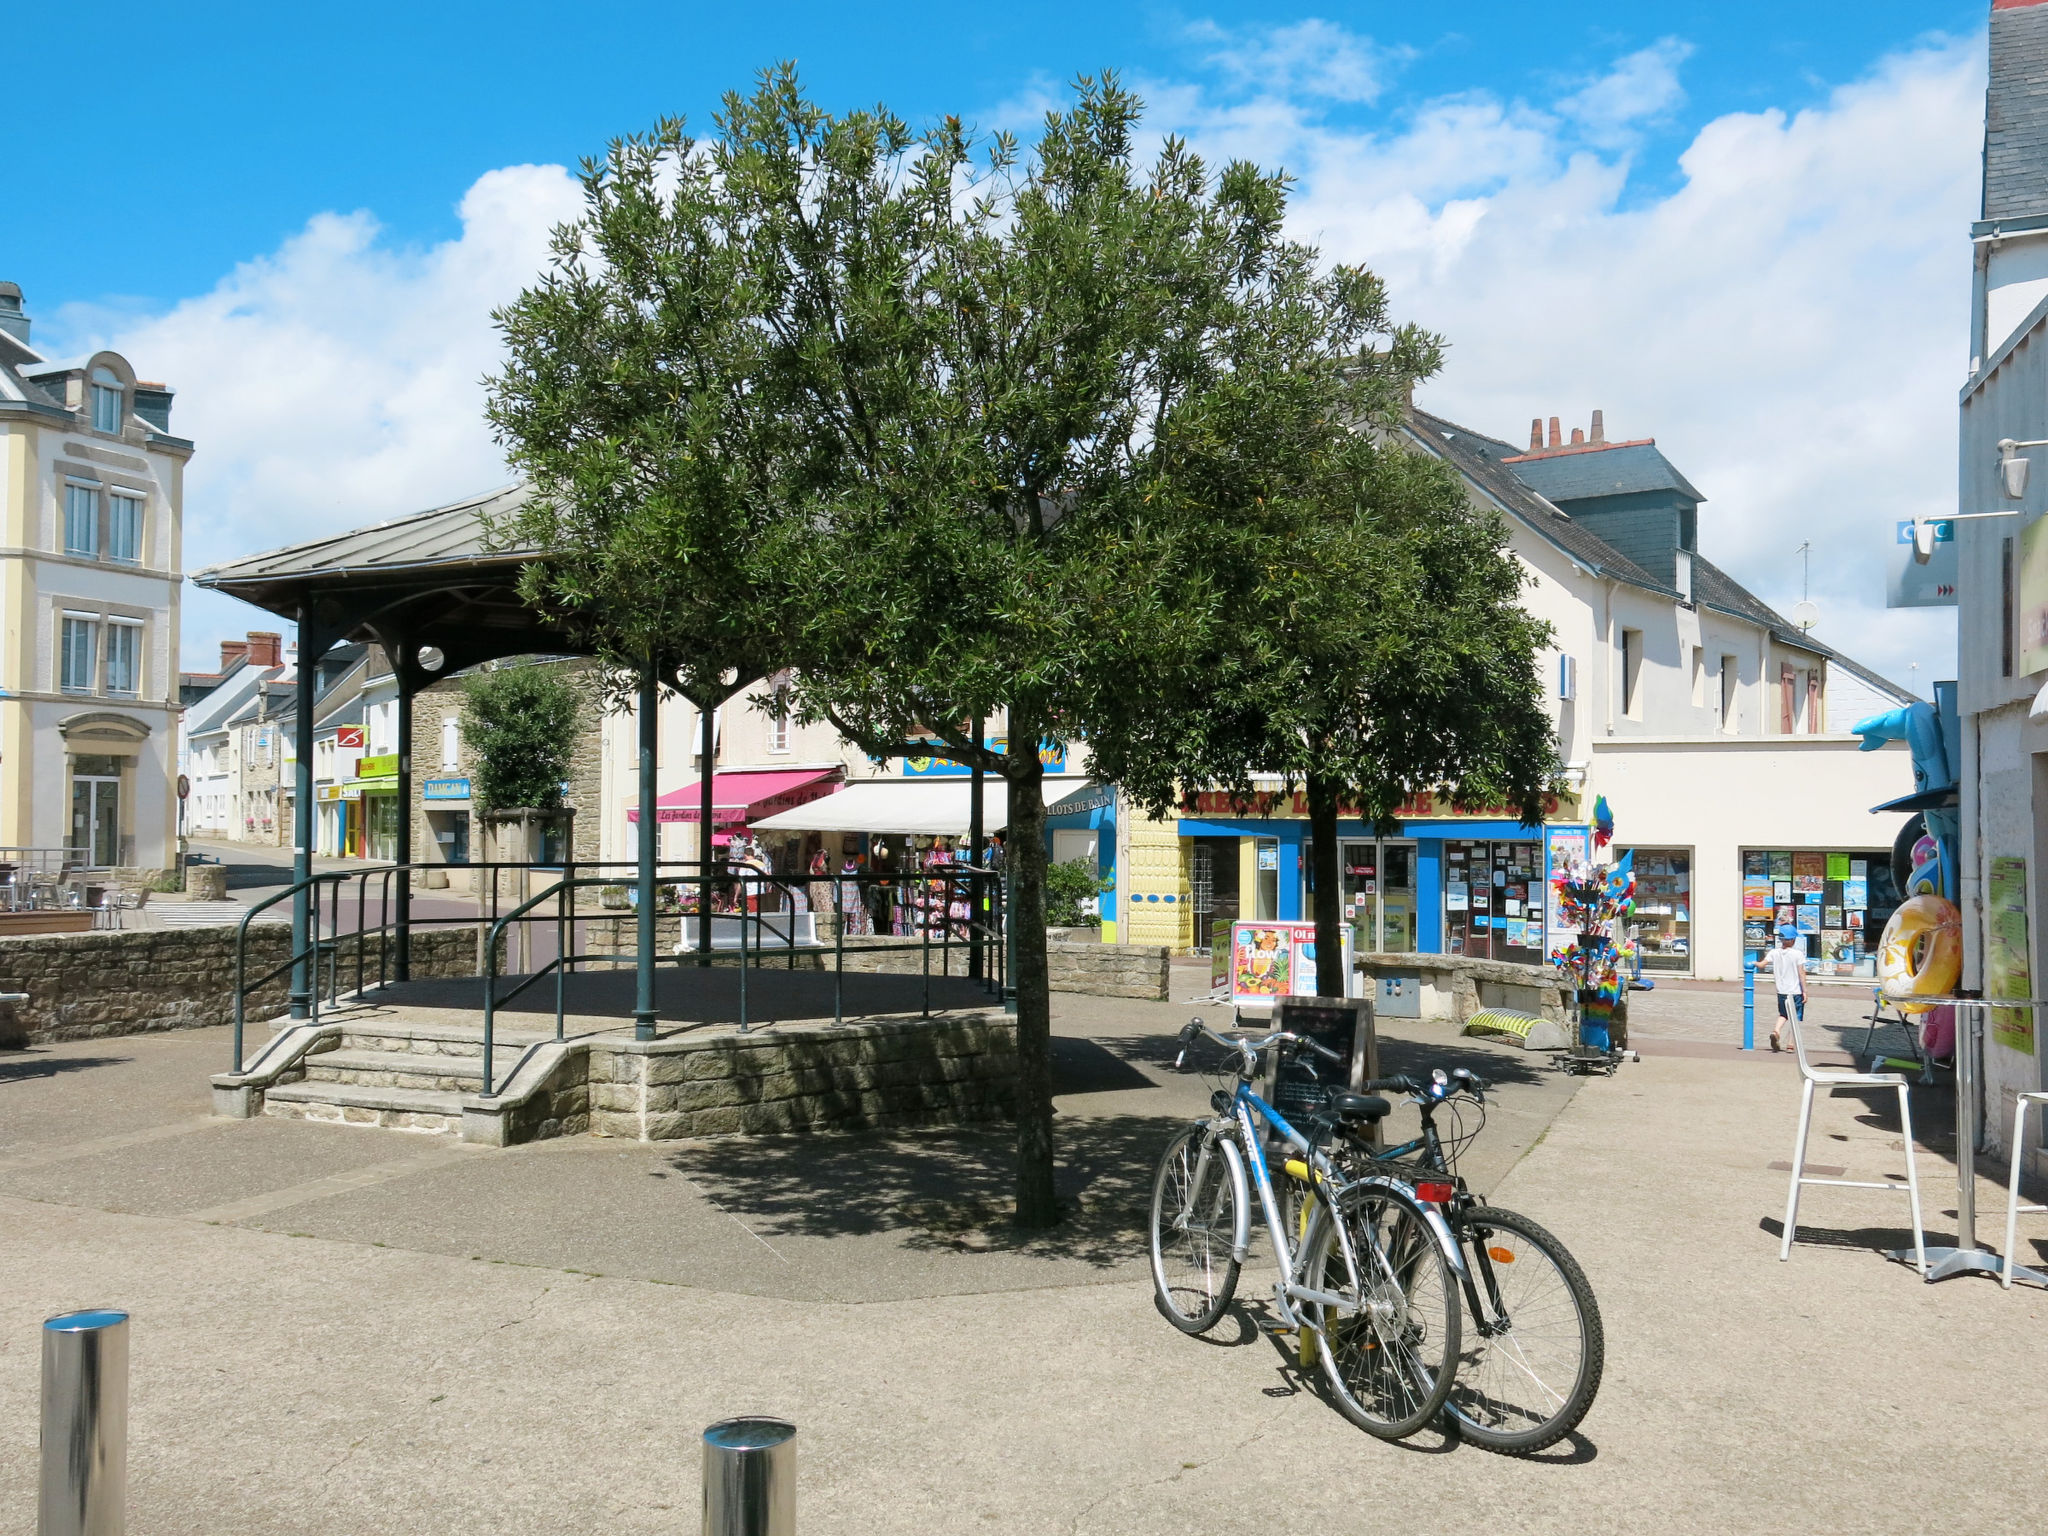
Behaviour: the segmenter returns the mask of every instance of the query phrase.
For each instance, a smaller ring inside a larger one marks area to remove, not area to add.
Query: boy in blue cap
[[[1778,947],[1770,954],[1769,963],[1776,988],[1778,1019],[1769,1039],[1772,1052],[1783,1051],[1781,1036],[1789,1011],[1803,1024],[1805,999],[1803,981],[1804,957],[1798,942],[1799,934],[1794,926],[1786,923],[1777,929]]]

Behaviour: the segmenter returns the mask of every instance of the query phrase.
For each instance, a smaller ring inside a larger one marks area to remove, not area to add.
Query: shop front
[[[380,862],[396,861],[401,808],[398,796],[397,754],[359,757],[356,777],[342,788],[355,791],[352,797],[360,805],[359,833],[349,850],[350,856]]]
[[[429,837],[441,861],[448,864],[468,864],[471,860],[471,782],[467,776],[440,776],[426,778],[422,783],[421,798]]]
[[[1339,820],[1339,903],[1356,953],[1442,953],[1539,965],[1563,937],[1547,929],[1547,882],[1554,860],[1583,855],[1588,835],[1572,798],[1549,797],[1542,826],[1523,825],[1507,807],[1456,807],[1437,797],[1419,795],[1401,807],[1396,833],[1382,836],[1360,818]],[[1264,792],[1247,803],[1219,791],[1186,796],[1177,826],[1185,876],[1180,891],[1135,889],[1128,895],[1134,913],[1184,903],[1189,948],[1207,950],[1232,919],[1306,921],[1316,913],[1304,795]]]
[[[1762,965],[1780,927],[1793,927],[1811,975],[1875,979],[1878,943],[1886,923],[1903,899],[1893,879],[1888,849],[1747,849],[1740,852],[1744,959]]]

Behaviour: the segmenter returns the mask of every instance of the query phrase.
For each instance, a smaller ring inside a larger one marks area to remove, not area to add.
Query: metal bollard
[[[748,1416],[719,1421],[703,1431],[703,1536],[795,1536],[795,1425],[774,1417]]]
[[[1754,1050],[1754,1003],[1756,963],[1745,959],[1743,989],[1743,1050]]]
[[[126,1457],[128,1390],[128,1314],[111,1310],[84,1310],[52,1316],[42,1327],[41,1467],[38,1536],[121,1536],[125,1529]]]

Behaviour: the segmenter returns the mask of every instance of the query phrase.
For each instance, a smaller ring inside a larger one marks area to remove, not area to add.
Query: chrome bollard
[[[703,1431],[703,1536],[795,1536],[795,1425],[774,1417],[746,1416],[719,1421]]]
[[[124,1536],[128,1386],[128,1314],[111,1310],[83,1310],[48,1318],[42,1332],[41,1468],[37,1536]]]

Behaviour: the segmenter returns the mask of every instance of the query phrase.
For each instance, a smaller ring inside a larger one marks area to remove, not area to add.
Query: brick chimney
[[[223,640],[220,644],[220,672],[224,674],[230,670],[238,663],[248,659],[249,646],[246,640],[231,641]]]
[[[282,665],[282,634],[278,632],[248,632],[245,653],[251,665],[263,669],[275,668]]]
[[[1560,421],[1558,417],[1551,416],[1548,423],[1548,447],[1552,449],[1559,448],[1562,444],[1560,429]]]
[[[1540,417],[1532,419],[1529,447],[1529,452],[1533,453],[1540,452],[1543,446],[1543,425]]]
[[[1570,442],[1572,446],[1576,447],[1585,445],[1585,431],[1575,426],[1571,431]]]
[[[1595,444],[1602,444],[1606,441],[1604,429],[1604,412],[1600,409],[1593,409],[1591,420],[1590,441]]]

